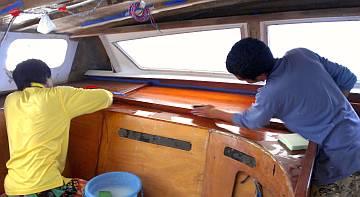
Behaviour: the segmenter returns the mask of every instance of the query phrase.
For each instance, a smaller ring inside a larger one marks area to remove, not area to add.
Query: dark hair
[[[31,86],[31,82],[35,82],[43,84],[46,84],[47,80],[47,79],[51,77],[51,71],[47,64],[40,60],[34,59],[29,59],[18,64],[12,74],[18,90],[22,90],[26,88]]]
[[[226,61],[226,65],[228,72],[232,73],[232,74],[240,76],[241,78],[255,80],[257,76],[258,76],[264,73],[269,75],[274,65],[275,61],[271,52],[269,48],[262,41],[252,38],[246,38],[241,40],[234,44],[234,45],[228,54]]]

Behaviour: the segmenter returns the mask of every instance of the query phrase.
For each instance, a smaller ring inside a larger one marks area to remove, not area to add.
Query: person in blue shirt
[[[305,48],[299,48],[288,51],[282,58],[275,59],[270,50],[263,42],[253,38],[247,38],[239,41],[232,48],[227,57],[226,64],[227,70],[239,79],[252,83],[266,80],[266,84],[256,93],[256,100],[249,109],[239,113],[229,113],[218,109],[210,105],[194,108],[191,112],[196,115],[232,122],[242,127],[256,129],[267,125],[271,118],[277,118],[282,120],[288,129],[301,135],[305,138],[318,144],[318,152],[314,168],[312,195],[317,196],[360,195],[360,119],[346,98],[358,79],[348,68],[328,60]]]

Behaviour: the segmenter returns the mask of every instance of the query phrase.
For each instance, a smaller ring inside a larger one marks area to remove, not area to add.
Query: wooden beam
[[[161,23],[159,25],[160,29],[170,29],[181,28],[222,24],[245,23],[250,23],[259,24],[259,21],[283,20],[287,20],[303,18],[335,17],[344,16],[358,16],[360,13],[360,7],[356,8],[329,9],[321,10],[297,11],[289,12],[285,12],[268,14],[254,15],[249,15],[229,17],[223,17],[208,19],[204,19],[181,21]],[[95,36],[106,34],[111,34],[133,32],[150,31],[155,29],[149,24],[141,24],[143,25],[129,26],[119,27],[104,29],[100,28],[96,28],[85,30],[79,31],[71,35],[72,38]],[[250,32],[249,36],[260,36],[259,28],[255,29],[253,33]]]
[[[15,2],[15,0],[4,0],[0,2],[0,9],[2,9]]]
[[[103,17],[104,16],[111,15],[121,11],[128,7],[131,2],[129,1],[125,1],[127,2],[118,3],[110,5],[103,5],[101,6],[88,16],[84,17],[78,16],[73,16],[69,14],[59,13],[54,13],[49,15],[52,20],[55,24],[56,25],[59,32],[63,32],[67,29],[69,29],[75,27],[80,28],[80,25],[84,22],[88,20],[91,20]],[[13,30],[20,31],[25,31],[29,29],[34,29],[36,28],[39,21],[39,19],[29,21],[23,24],[19,25],[15,25],[13,26]],[[84,6],[77,8],[76,13],[83,13],[95,7],[94,6],[93,4],[89,4]]]
[[[164,2],[154,3],[154,8],[151,13],[157,22],[157,18],[164,18],[168,16],[172,16],[183,13],[187,13],[190,11],[198,11],[216,8],[217,7],[232,5],[236,5],[251,2],[263,2],[267,0],[229,0],[225,1],[219,0],[190,0],[185,3],[173,6],[165,6]],[[68,29],[67,32],[73,33],[89,29],[95,29],[93,28],[103,29],[107,29],[112,28],[115,26],[121,26],[139,24],[130,17],[124,17],[103,23],[96,24],[89,27]]]
[[[24,5],[24,9],[36,8],[37,7],[47,5],[53,4],[57,2],[58,1],[52,0],[53,1],[45,0],[23,0]]]
[[[86,21],[97,19],[107,16],[111,16],[120,12],[126,11],[132,2],[133,1],[127,1],[125,2],[119,3],[97,9],[94,13],[86,17],[71,16],[67,16],[59,18],[55,18],[55,20],[53,16],[50,16],[53,20],[57,27],[57,31],[55,32],[62,33],[71,32],[86,28],[91,28],[89,27],[80,27],[81,24]],[[154,0],[150,1],[146,1],[150,4],[154,4],[154,8],[153,13],[158,13],[167,11],[171,10],[180,9],[201,4],[205,4],[211,2],[221,2],[221,0],[189,0],[185,3],[177,4],[173,6],[167,6],[164,4],[165,0]],[[21,27],[15,27],[14,25],[14,30],[19,31],[23,31],[29,29],[36,29],[37,20],[33,25],[29,27],[29,23]],[[120,19],[110,21],[99,24],[92,25],[91,27],[112,23],[115,21],[119,21],[129,19],[129,17],[125,17],[125,19],[120,18]],[[252,0],[241,0],[244,1],[254,1]]]
[[[243,18],[252,22],[252,36],[260,36],[260,29],[254,29],[254,25],[258,24],[260,20],[264,20],[263,16],[267,14],[258,14],[259,10],[263,9],[265,12],[269,10],[269,3],[260,0],[256,1],[233,1],[212,2],[177,10],[169,10],[166,12],[159,12],[153,15],[155,19],[159,24],[162,21],[177,21],[176,23],[182,23],[178,21],[182,21],[191,18],[205,18],[228,15],[239,15],[239,18]],[[103,33],[116,30],[117,27],[122,27],[137,24],[133,19],[123,18],[123,20],[113,21],[112,23],[94,27],[90,29],[88,28],[73,30],[70,31],[75,37],[82,34],[86,35],[87,34],[92,35],[96,32]],[[297,2],[289,2],[282,0],[275,0],[270,4],[276,7],[282,8],[282,12],[274,13],[281,19],[287,18],[282,14],[287,7],[294,8],[298,6],[301,7],[310,5],[308,0]],[[316,10],[312,12],[308,13],[319,17],[323,14],[334,15],[347,14],[343,12],[336,12],[336,10],[342,10],[346,11],[353,8],[342,8],[334,10],[329,14],[327,10],[331,10],[332,9]],[[350,6],[346,2],[342,2],[341,6]],[[249,14],[242,14],[242,9]],[[327,6],[333,7],[333,4],[328,3]],[[360,3],[352,2],[352,5],[356,5]],[[272,14],[267,17],[271,21]],[[232,9],[236,9],[228,13],[225,11],[229,11]],[[315,6],[324,6],[322,3]],[[324,0],[321,2],[329,2],[328,0]],[[302,11],[290,11],[301,13]],[[309,18],[305,16],[301,16],[302,17]],[[242,20],[242,21],[249,22],[249,21]],[[320,12],[321,14],[315,14]],[[299,17],[293,17],[296,18],[301,18]],[[291,12],[286,12],[287,14]]]
[[[22,31],[30,29],[36,29],[37,25],[39,22],[39,18],[35,18],[37,19],[28,20],[18,24],[14,24],[12,27],[12,29],[18,31]],[[92,9],[96,6],[97,2],[92,2],[90,3],[77,8],[70,10],[73,12],[79,13],[80,12],[85,12]],[[53,12],[55,13],[50,13],[49,16],[54,22],[55,20],[53,19],[57,19],[71,15],[67,13]],[[80,2],[80,0],[74,0],[72,1],[72,5],[74,3]],[[99,7],[103,7],[107,5],[107,3],[105,2]],[[51,4],[46,4],[49,5]]]

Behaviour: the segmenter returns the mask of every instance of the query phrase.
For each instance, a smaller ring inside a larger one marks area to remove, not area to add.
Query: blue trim
[[[79,26],[83,27],[93,25],[95,24],[104,22],[114,20],[116,19],[125,17],[130,16],[129,12],[128,11],[124,11],[113,15],[107,16],[100,18],[92,20],[86,21]]]
[[[252,96],[256,95],[256,92],[248,90],[236,89],[231,89],[221,88],[202,86],[189,85],[181,84],[165,84],[163,83],[159,80],[151,79],[147,80],[141,79],[128,79],[113,77],[107,77],[91,76],[87,76],[88,79],[104,81],[112,81],[128,83],[145,83],[153,86],[166,87],[176,88],[187,89],[204,90],[208,91],[212,91],[228,93],[232,93],[246,95],[252,95]]]
[[[187,2],[187,0],[168,0],[170,1],[165,1],[163,4],[163,5],[168,6],[176,5],[177,4],[181,4]]]
[[[23,1],[21,0],[17,0],[17,1],[1,10],[0,11],[0,15],[6,14],[12,10],[18,8],[23,7],[24,5]]]

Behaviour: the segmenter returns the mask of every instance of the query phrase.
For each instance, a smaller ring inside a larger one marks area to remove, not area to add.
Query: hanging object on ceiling
[[[144,22],[150,20],[153,27],[160,31],[157,24],[156,24],[154,19],[151,13],[151,10],[146,5],[145,1],[141,0],[140,1],[131,3],[128,10],[129,13],[136,21],[140,22]]]
[[[20,9],[16,8],[14,9],[13,9],[10,11],[9,12],[10,15],[12,15],[12,17],[16,17],[19,16],[22,11]]]
[[[135,7],[135,11],[137,4],[135,3],[140,3],[139,1],[137,2],[131,3],[129,7],[126,11],[122,11],[113,15],[106,16],[101,18],[94,19],[83,22],[80,26],[82,27],[86,27],[94,25],[105,24],[110,22],[111,21],[122,20],[127,19],[130,17],[134,17],[130,13],[130,9],[133,5],[133,10]],[[149,17],[151,16],[150,20],[152,17],[150,10],[154,8],[159,9],[161,9],[173,6],[178,6],[176,5],[187,3],[187,0],[167,0],[167,1],[155,3],[147,3],[146,5],[145,1],[141,1],[145,3],[145,8],[142,9],[149,9]],[[135,17],[135,20],[140,20],[142,19],[136,16],[137,15],[145,15],[142,17],[147,16],[142,13],[140,8],[139,12],[135,13],[134,12]],[[152,18],[153,26],[158,29],[156,24],[154,20]]]
[[[55,24],[51,21],[50,17],[46,14],[42,16],[41,17],[41,18],[37,27],[37,31],[40,33],[45,34],[47,34],[56,29],[56,28]]]
[[[136,21],[140,22],[144,22],[149,20],[151,13],[150,14],[150,9],[146,7],[146,3],[142,0],[141,1],[132,3],[129,7],[129,12],[130,14]]]

